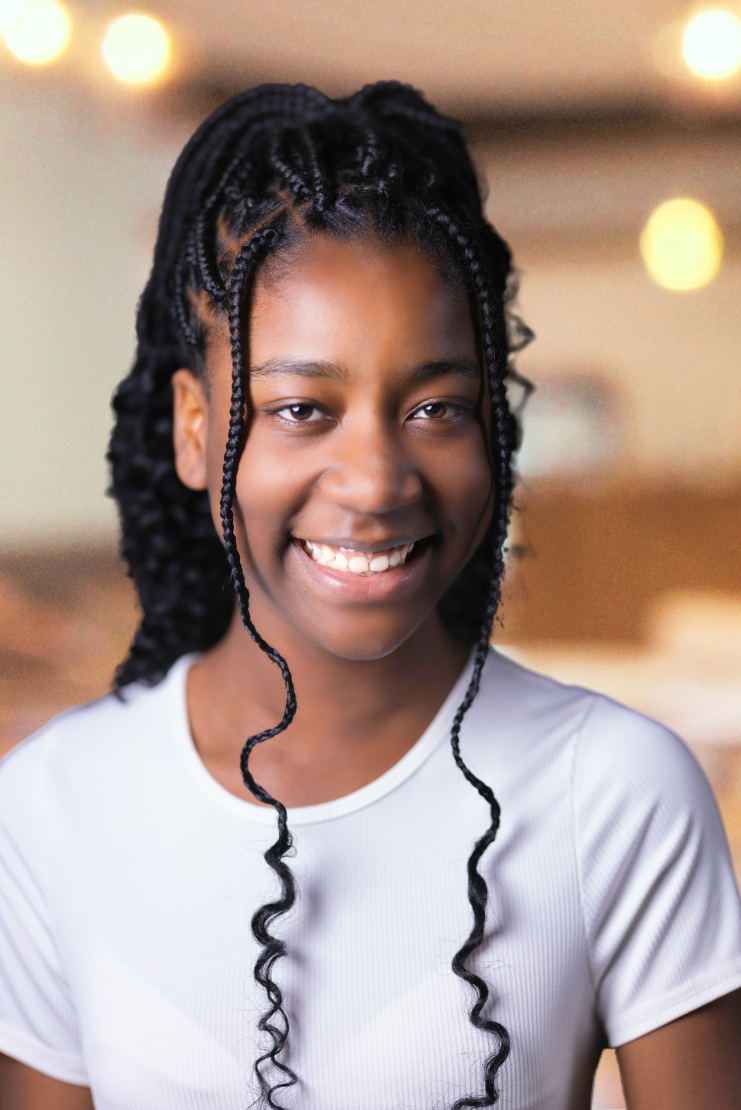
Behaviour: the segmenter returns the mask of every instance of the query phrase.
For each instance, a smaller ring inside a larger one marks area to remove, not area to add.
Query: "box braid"
[[[288,663],[255,629],[234,530],[233,511],[238,463],[246,432],[245,306],[260,267],[304,236],[320,231],[349,237],[373,234],[387,240],[410,239],[425,247],[449,279],[467,290],[479,333],[492,409],[488,448],[496,499],[495,515],[477,551],[437,605],[442,622],[460,641],[475,645],[473,674],[450,731],[455,764],[489,807],[490,825],[474,846],[466,867],[473,928],[451,963],[454,973],[475,990],[470,1023],[493,1036],[496,1047],[484,1064],[484,1094],[458,1099],[452,1110],[491,1106],[498,1100],[497,1073],[510,1051],[509,1034],[501,1024],[483,1016],[490,991],[467,963],[484,939],[488,891],[478,864],[499,830],[500,808],[492,790],[464,762],[460,748],[461,724],[479,689],[493,622],[498,609],[513,479],[511,460],[518,443],[518,423],[507,402],[506,380],[527,384],[515,372],[509,358],[531,335],[509,309],[513,288],[510,250],[484,218],[475,172],[457,124],[438,114],[417,91],[395,82],[380,82],[338,101],[306,86],[265,85],[230,99],[201,126],[182,152],[168,183],[151,274],[137,313],[137,360],[113,399],[116,418],[109,454],[123,532],[122,549],[140,596],[144,616],[128,656],[117,672],[117,689],[133,681],[157,683],[181,654],[208,649],[224,635],[236,601],[244,628],[282,673],[286,694],[284,718],[274,727],[247,739],[240,757],[244,782],[255,797],[276,809],[279,836],[264,856],[280,883],[280,898],[256,910],[251,929],[261,948],[253,973],[269,1002],[257,1025],[270,1042],[254,1066],[265,1106],[281,1110],[275,1096],[298,1080],[281,1056],[288,1042],[289,1024],[281,989],[271,976],[277,960],[287,953],[286,944],[270,932],[270,925],[296,903],[296,883],[285,861],[293,846],[285,807],[253,779],[248,763],[253,748],[287,729],[298,708]],[[220,505],[222,541],[216,536],[206,492],[187,490],[174,473],[171,373],[183,364],[204,375],[208,331],[214,319],[227,321],[232,351],[232,394]]]
[[[281,990],[272,978],[272,967],[287,951],[286,943],[269,933],[268,924],[292,907],[296,898],[295,879],[284,859],[293,846],[285,807],[256,782],[249,769],[249,756],[255,745],[273,737],[286,729],[293,719],[297,708],[291,673],[285,659],[259,635],[250,617],[249,598],[236,542],[233,523],[233,504],[240,447],[243,439],[245,422],[244,363],[242,344],[242,314],[247,276],[280,233],[276,229],[269,227],[255,233],[239,250],[228,285],[228,316],[232,355],[232,392],[229,429],[224,459],[220,512],[225,549],[242,621],[252,638],[281,671],[286,689],[286,702],[283,718],[277,726],[250,737],[244,745],[240,759],[243,779],[255,797],[276,809],[278,824],[278,839],[265,853],[265,859],[281,881],[281,898],[276,902],[264,905],[253,915],[252,932],[262,949],[254,970],[255,979],[266,992],[270,1009],[259,1018],[258,1028],[270,1036],[270,1047],[254,1064],[263,1092],[270,1106],[276,1106],[273,1096],[277,1090],[296,1084],[297,1076],[278,1056],[287,1041],[289,1027]],[[285,1078],[272,1087],[262,1074],[262,1067],[269,1060]]]

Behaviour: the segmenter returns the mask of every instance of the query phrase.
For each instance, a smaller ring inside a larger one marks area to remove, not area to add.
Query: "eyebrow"
[[[321,360],[309,360],[274,359],[249,369],[251,379],[281,376],[296,376],[315,379],[327,379],[346,382],[349,376],[345,368],[332,362]],[[481,380],[481,367],[475,362],[466,358],[453,358],[437,360],[412,366],[407,371],[407,379],[413,381],[426,381],[449,374],[459,374]]]
[[[249,370],[250,378],[263,378],[281,376],[296,376],[310,378],[319,378],[346,381],[348,376],[347,371],[342,367],[327,361],[309,361],[285,359],[273,359]]]

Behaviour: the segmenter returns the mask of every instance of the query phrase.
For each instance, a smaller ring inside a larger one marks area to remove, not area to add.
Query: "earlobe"
[[[174,373],[172,380],[173,392],[173,439],[176,473],[185,486],[195,490],[207,489],[207,449],[208,403],[202,383],[190,370],[180,369]]]

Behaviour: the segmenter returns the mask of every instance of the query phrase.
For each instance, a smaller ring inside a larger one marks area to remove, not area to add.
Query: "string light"
[[[71,35],[71,21],[68,13],[59,0],[24,0],[15,7],[15,14],[11,14],[4,35],[6,45],[16,58],[28,65],[43,66],[55,61],[66,49]],[[13,4],[11,0],[6,6],[9,12]]]
[[[112,73],[125,84],[144,85],[153,83],[163,75],[168,63],[171,51],[169,35],[161,23],[153,17],[142,13],[130,13],[114,19],[106,33],[102,46],[102,50],[105,61]]]
[[[741,20],[736,14],[724,9],[706,9],[690,19],[685,28],[682,39],[682,51],[686,65],[695,75],[707,80],[724,80],[741,70]]]
[[[699,201],[689,198],[674,198],[659,205],[651,215],[641,235],[640,244],[643,259],[649,274],[657,284],[667,289],[678,291],[701,288],[713,280],[719,270],[723,249],[722,233],[712,212]]]

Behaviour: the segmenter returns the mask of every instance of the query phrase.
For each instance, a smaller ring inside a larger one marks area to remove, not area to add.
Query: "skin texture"
[[[617,1054],[629,1110],[740,1110],[741,1100],[741,991],[736,991],[711,1004],[661,1028],[618,1049]]]
[[[0,1110],[93,1110],[93,1101],[89,1088],[65,1083],[42,1074],[37,1071],[6,1056],[0,1055]]]
[[[412,248],[340,242],[316,237],[285,266],[257,283],[250,320],[250,425],[238,475],[235,524],[256,627],[290,660],[300,712],[287,733],[256,749],[250,764],[258,781],[289,806],[313,804],[341,796],[375,779],[401,758],[429,724],[461,671],[468,653],[440,628],[433,605],[482,536],[492,509],[492,487],[483,431],[487,417],[474,336],[467,299],[444,283],[425,257]],[[629,1110],[741,1110],[741,992],[735,992],[617,1050]],[[195,744],[207,769],[224,788],[251,802],[237,765],[244,738],[280,720],[284,695],[280,677],[235,619],[225,639],[190,669],[188,707]],[[228,423],[231,364],[227,330],[215,321],[209,345],[205,384],[184,369],[174,375],[177,472],[187,486],[209,490],[217,526],[222,457]],[[317,568],[293,541],[298,537],[375,550],[427,536],[434,537],[395,579],[358,579]],[[0,1057],[0,1110],[92,1110],[90,1090],[51,1079],[15,1061]],[[321,376],[286,372],[288,362],[322,365]],[[302,421],[282,411],[298,403]],[[279,362],[282,373],[255,372]],[[420,368],[433,366],[440,372],[420,376]]]

